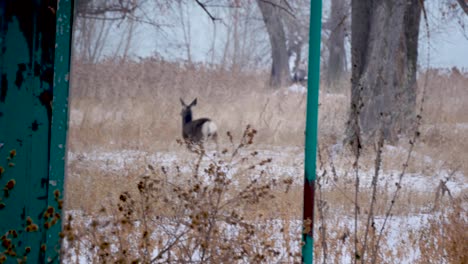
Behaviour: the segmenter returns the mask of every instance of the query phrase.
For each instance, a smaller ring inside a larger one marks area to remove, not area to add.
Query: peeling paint
[[[0,102],[5,102],[6,96],[7,96],[8,86],[8,82],[6,74],[3,73],[1,77],[0,86]]]
[[[23,75],[26,70],[26,64],[22,63],[21,63],[17,65],[18,69],[17,68],[15,84],[19,90],[20,88],[21,90],[22,83],[23,85],[24,77]]]
[[[39,122],[38,124],[37,120],[34,120],[34,121],[31,126],[31,130],[33,131],[37,131],[39,127]]]

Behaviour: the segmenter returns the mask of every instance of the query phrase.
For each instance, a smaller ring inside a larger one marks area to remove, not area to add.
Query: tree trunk
[[[392,143],[397,141],[398,135],[410,131],[415,120],[416,90],[416,73],[417,67],[419,26],[421,11],[419,0],[396,0],[392,1],[376,0],[352,0],[352,75],[351,106],[350,120],[348,128],[348,136],[353,136],[360,131],[365,138],[372,138],[378,130],[382,129],[385,139]]]
[[[345,0],[331,0],[331,12],[329,21],[327,24],[329,25],[330,35],[328,42],[329,57],[328,60],[328,68],[326,72],[326,82],[328,86],[333,86],[342,78],[345,71],[346,54],[345,51],[345,37],[347,21],[347,5]]]
[[[290,82],[290,75],[288,57],[286,42],[286,36],[283,23],[281,16],[281,10],[278,6],[281,1],[267,0],[257,0],[258,5],[262,15],[269,37],[271,47],[272,65],[270,80],[270,86],[277,88],[285,85]]]
[[[304,44],[304,40],[307,40],[306,36],[303,31],[304,31],[297,17],[294,17],[284,11],[282,17],[287,34],[288,52],[288,61],[290,61],[292,57],[294,59],[292,67],[293,72],[296,72],[301,69],[305,70],[302,64],[303,62],[302,53],[302,49]]]

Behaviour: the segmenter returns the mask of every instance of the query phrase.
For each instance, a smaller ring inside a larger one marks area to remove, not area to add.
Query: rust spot
[[[31,224],[27,226],[26,229],[27,232],[35,232],[39,230],[39,227],[35,224]]]
[[[6,252],[6,254],[11,256],[14,257],[16,256],[16,252],[13,250],[14,249],[10,247]]]
[[[2,246],[5,248],[10,248],[12,244],[10,239],[6,238],[7,237],[2,237]]]
[[[11,158],[15,157],[17,153],[15,149],[14,149],[10,151],[10,158]]]
[[[10,234],[14,237],[12,238],[17,238],[18,236],[18,234],[16,230],[9,230],[9,234]]]
[[[16,183],[17,182],[13,179],[10,180],[10,182],[9,180],[5,186],[6,189],[11,190],[13,189]]]
[[[47,212],[49,215],[53,215],[55,211],[53,207],[51,206],[49,206],[47,210]]]
[[[313,235],[313,222],[314,212],[313,214],[314,206],[314,181],[310,181],[306,178],[305,182],[304,183],[304,209],[303,215],[304,227],[304,235],[314,236]]]
[[[47,90],[45,90],[39,95],[39,99],[42,104],[47,107],[50,107],[52,102],[53,97],[51,92]]]

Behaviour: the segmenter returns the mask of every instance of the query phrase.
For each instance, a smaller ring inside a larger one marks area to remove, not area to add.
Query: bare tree
[[[294,15],[292,15],[287,12],[282,12],[287,35],[288,55],[291,63],[291,59],[293,63],[289,68],[293,71],[293,75],[297,77],[301,73],[299,72],[307,73],[307,57],[303,51],[304,47],[307,47],[308,42],[310,10],[309,11],[310,0],[291,0],[286,3],[290,3],[290,8],[294,11]]]
[[[102,57],[103,50],[106,46],[107,40],[112,29],[117,22],[122,21],[128,18],[134,17],[135,12],[141,3],[137,0],[129,1],[103,0],[76,0],[75,14],[76,18],[74,33],[74,47],[75,53],[81,59],[86,62],[94,63]],[[124,45],[123,42],[127,43],[124,49],[124,53],[128,52],[129,48],[129,44],[131,37],[124,39],[122,38],[115,53],[119,52],[120,47]],[[130,35],[133,30],[133,25],[130,23]]]
[[[462,9],[467,16],[468,14],[468,3],[464,0],[457,0],[457,1]]]
[[[261,12],[268,34],[270,42],[271,50],[272,63],[270,81],[270,86],[277,88],[286,85],[290,80],[290,76],[288,51],[286,43],[286,35],[281,12],[283,12],[289,7],[284,7],[282,0],[274,1],[276,0],[257,0],[257,3]]]
[[[178,12],[178,16],[179,16],[178,20],[182,29],[183,37],[183,47],[185,48],[186,54],[186,59],[188,63],[192,63],[192,34],[191,36],[192,31],[190,17],[189,19],[190,14],[189,9],[190,7],[185,5],[182,1],[176,1],[177,5]]]
[[[329,31],[329,37],[326,43],[328,50],[328,61],[325,73],[325,80],[328,86],[334,86],[336,82],[343,78],[343,75],[346,70],[346,58],[345,39],[349,22],[349,3],[345,0],[331,0],[331,7],[329,19],[324,25],[324,29]]]
[[[99,20],[83,18],[77,18],[75,24],[74,37],[75,41],[73,46],[76,55],[80,57],[84,62],[95,63],[102,56],[102,52],[104,48],[108,37],[112,27],[113,22],[115,21]]]
[[[356,125],[358,124],[364,136],[373,136],[380,126],[382,126],[385,139],[395,143],[399,134],[409,131],[415,119],[416,91],[416,76],[418,52],[418,39],[422,0],[398,0],[390,1],[368,0],[352,0],[352,41],[351,45],[352,65],[352,80],[350,120],[348,128],[348,136],[352,136],[358,132]]]

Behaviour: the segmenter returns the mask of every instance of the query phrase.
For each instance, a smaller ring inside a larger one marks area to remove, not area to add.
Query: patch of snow
[[[455,126],[456,129],[463,130],[468,130],[468,123],[457,123]]]
[[[293,73],[295,65],[295,62],[297,55],[294,51],[289,57],[289,68],[291,73]],[[292,79],[292,76],[291,77]]]
[[[296,83],[289,86],[285,91],[284,89],[281,93],[284,95],[293,94],[305,94],[307,93],[307,89],[303,85]]]
[[[169,168],[178,167],[181,173],[191,173],[195,169],[193,158],[195,157],[184,152],[161,152],[151,153],[137,150],[103,151],[96,150],[88,153],[69,153],[68,161],[80,164],[96,166],[98,169],[124,176],[128,176],[128,169],[137,166],[145,167],[149,165],[158,168],[163,166]],[[304,152],[299,148],[268,148],[257,150],[258,154],[250,161],[259,161],[271,158],[272,162],[255,168],[252,174],[252,178],[263,170],[272,178],[281,179],[292,177],[296,184],[301,184],[304,176]],[[461,172],[454,173],[446,169],[441,168],[433,175],[426,175],[422,173],[405,173],[402,180],[402,187],[409,190],[420,192],[435,191],[443,180],[452,194],[458,194],[468,189],[467,177]],[[379,188],[396,188],[401,173],[400,169],[380,171],[378,184]],[[355,175],[349,172],[349,168],[336,168],[338,182],[353,182]],[[363,188],[371,186],[374,170],[360,170],[360,183]],[[237,173],[244,171],[243,166],[251,166],[247,164],[241,164],[232,167],[226,166],[226,175],[235,182]],[[390,153],[390,155],[405,155],[408,151],[402,147],[385,146],[384,152]],[[199,171],[203,174],[204,169],[213,161],[214,152],[210,152],[202,161]],[[339,143],[331,147],[332,157],[338,155],[342,151],[343,145]],[[424,155],[420,157],[425,163],[433,165],[437,163],[430,157]],[[243,150],[238,154],[243,157],[249,156],[252,150]],[[323,184],[323,189],[334,188],[334,183]],[[330,168],[325,168],[330,172]],[[413,155],[422,155],[416,153]]]

